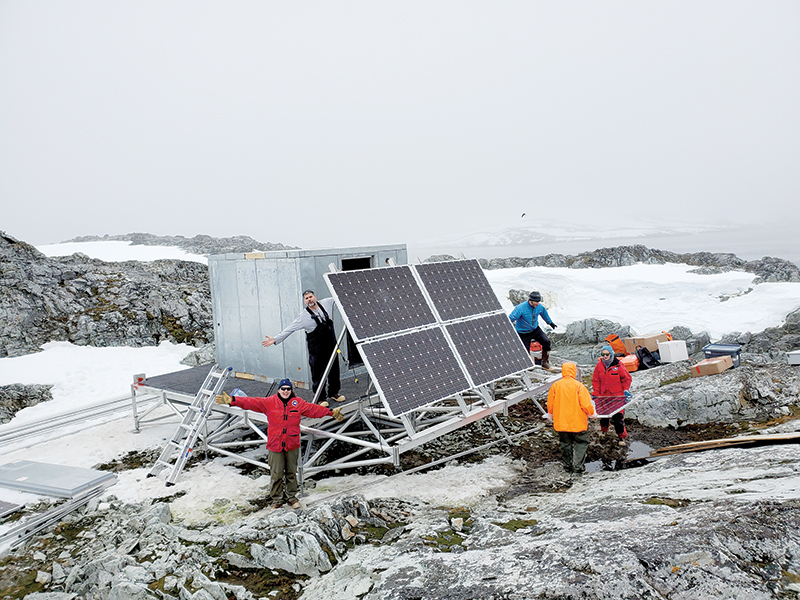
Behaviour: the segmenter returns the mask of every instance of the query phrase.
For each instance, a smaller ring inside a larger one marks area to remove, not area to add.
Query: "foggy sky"
[[[34,244],[53,243],[80,235],[129,233],[236,235],[306,247],[398,243],[491,225],[534,224],[536,219],[629,224],[642,217],[705,222],[800,221],[800,3],[795,1],[545,2],[117,2],[0,0],[0,230]]]

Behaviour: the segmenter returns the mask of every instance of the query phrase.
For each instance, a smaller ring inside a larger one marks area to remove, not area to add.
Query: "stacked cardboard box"
[[[623,342],[628,353],[635,354],[637,345],[646,348],[651,352],[656,352],[659,350],[658,345],[659,342],[666,342],[670,340],[668,334],[661,332],[663,333],[631,338],[625,338]]]

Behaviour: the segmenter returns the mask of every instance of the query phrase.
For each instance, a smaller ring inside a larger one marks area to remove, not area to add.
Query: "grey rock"
[[[140,346],[155,345],[164,340],[202,345],[214,340],[207,266],[199,263],[171,260],[140,262],[107,263],[78,254],[68,257],[48,258],[26,244],[0,232],[0,357],[21,355],[36,351],[47,341],[69,341],[78,345],[113,346]]]
[[[0,424],[7,423],[11,420],[18,411],[29,406],[33,406],[46,401],[52,400],[52,385],[28,384],[12,384],[8,385],[0,386]]]
[[[635,373],[631,389],[637,399],[626,408],[626,416],[652,427],[678,427],[684,425],[710,423],[732,423],[742,421],[764,421],[786,413],[783,409],[795,405],[800,391],[800,372],[786,365],[772,363],[762,367],[746,364],[716,375],[688,379],[668,385],[661,385],[666,381],[688,374],[688,364],[684,362]]]
[[[621,338],[631,337],[633,334],[629,326],[606,320],[601,320],[591,318],[567,324],[563,340],[568,344],[594,344],[605,343],[605,338],[612,334],[617,335]]]
[[[258,564],[252,560],[240,554],[232,552],[228,552],[221,556],[226,561],[230,564],[236,567],[240,568],[244,568],[253,569],[258,567]]]
[[[191,352],[181,360],[181,364],[183,364],[192,367],[215,363],[216,358],[215,353],[215,346],[213,343],[207,344],[196,350]]]
[[[77,594],[73,593],[59,592],[35,592],[24,596],[23,600],[74,600],[78,598]]]
[[[261,242],[247,236],[234,236],[226,238],[216,238],[206,235],[197,235],[192,238],[186,238],[182,236],[161,236],[145,233],[130,233],[121,235],[87,236],[81,236],[64,242],[118,241],[129,241],[134,245],[157,246],[172,246],[179,247],[189,253],[202,255],[236,253],[264,252],[280,250],[295,249],[297,248],[277,243]]]
[[[107,596],[108,600],[148,600],[153,597],[149,592],[148,588],[131,582],[122,582],[112,587]]]

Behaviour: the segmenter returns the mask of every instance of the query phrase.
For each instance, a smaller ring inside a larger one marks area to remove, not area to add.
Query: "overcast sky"
[[[412,2],[116,2],[0,0],[0,230],[37,245],[84,235],[143,232],[180,235],[249,235],[257,239],[309,247],[394,243],[499,225],[535,224],[537,218],[628,224],[643,216],[702,221],[800,221],[800,1],[556,2]]]

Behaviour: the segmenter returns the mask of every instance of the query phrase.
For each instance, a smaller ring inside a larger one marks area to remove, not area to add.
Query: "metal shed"
[[[337,270],[344,271],[407,263],[407,249],[405,244],[394,245],[217,255],[208,257],[217,363],[234,369],[236,376],[270,382],[288,377],[300,388],[311,388],[311,379],[304,333],[298,331],[279,345],[267,348],[261,346],[265,335],[275,336],[303,310],[302,291],[312,288],[321,299],[330,295],[322,274],[330,271],[330,264]],[[352,342],[342,346],[342,378],[359,373],[360,359]],[[338,311],[334,318],[338,336],[345,326]]]

